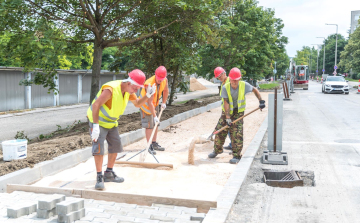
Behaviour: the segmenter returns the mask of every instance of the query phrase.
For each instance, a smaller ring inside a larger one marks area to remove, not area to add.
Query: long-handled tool
[[[222,131],[228,128],[229,126],[227,125],[218,130],[213,132],[207,139],[208,140],[214,141],[213,140],[213,138],[211,138],[215,135],[216,135]],[[259,107],[255,109],[239,118],[233,121],[232,124],[233,124],[241,120],[252,113],[260,109]]]

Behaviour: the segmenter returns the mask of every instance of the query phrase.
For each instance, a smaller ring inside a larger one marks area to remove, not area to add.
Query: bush
[[[359,78],[360,74],[359,75],[354,73],[354,74],[351,75],[351,78],[356,80],[357,79]]]

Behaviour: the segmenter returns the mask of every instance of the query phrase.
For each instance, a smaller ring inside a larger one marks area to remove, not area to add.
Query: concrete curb
[[[225,223],[229,214],[240,190],[242,184],[245,179],[250,168],[254,158],[259,148],[263,138],[267,130],[268,121],[268,117],[266,117],[255,136],[251,142],[241,160],[237,165],[217,199],[217,209],[212,209],[207,213],[203,223]]]
[[[7,184],[29,184],[37,181],[46,176],[52,175],[57,173],[61,171],[72,167],[78,164],[87,160],[92,157],[91,147],[86,147],[86,148],[74,151],[60,156],[48,161],[42,162],[36,165],[32,168],[28,168],[22,169],[0,177],[0,192],[6,192],[6,188]],[[197,108],[174,116],[174,117],[161,122],[160,130],[164,129],[173,124],[175,124],[199,114],[206,112],[217,107],[221,106],[221,100],[203,107]],[[120,135],[121,141],[123,146],[126,146],[130,144],[140,140],[145,137],[145,129],[138,129],[138,130],[125,133]],[[105,146],[105,150],[107,150],[107,146]]]

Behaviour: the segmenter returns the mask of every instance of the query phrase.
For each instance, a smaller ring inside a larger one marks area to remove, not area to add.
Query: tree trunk
[[[102,59],[102,53],[103,49],[101,45],[95,40],[94,47],[94,53],[92,69],[92,78],[90,96],[90,105],[92,102],[99,90],[100,73],[101,69]]]
[[[177,66],[175,71],[174,74],[173,78],[171,80],[171,91],[169,97],[170,95],[169,99],[169,103],[167,104],[172,105],[173,100],[174,102],[174,97],[176,90],[177,83],[176,85],[176,83],[178,74],[179,66]]]

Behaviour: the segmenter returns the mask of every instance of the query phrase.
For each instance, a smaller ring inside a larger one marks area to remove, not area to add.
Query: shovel
[[[213,140],[213,136],[216,135],[222,131],[228,128],[229,126],[227,125],[218,130],[213,132],[207,139],[208,140],[214,141]],[[259,107],[255,109],[239,118],[233,121],[232,124],[233,124],[241,120],[252,113],[260,109]]]

